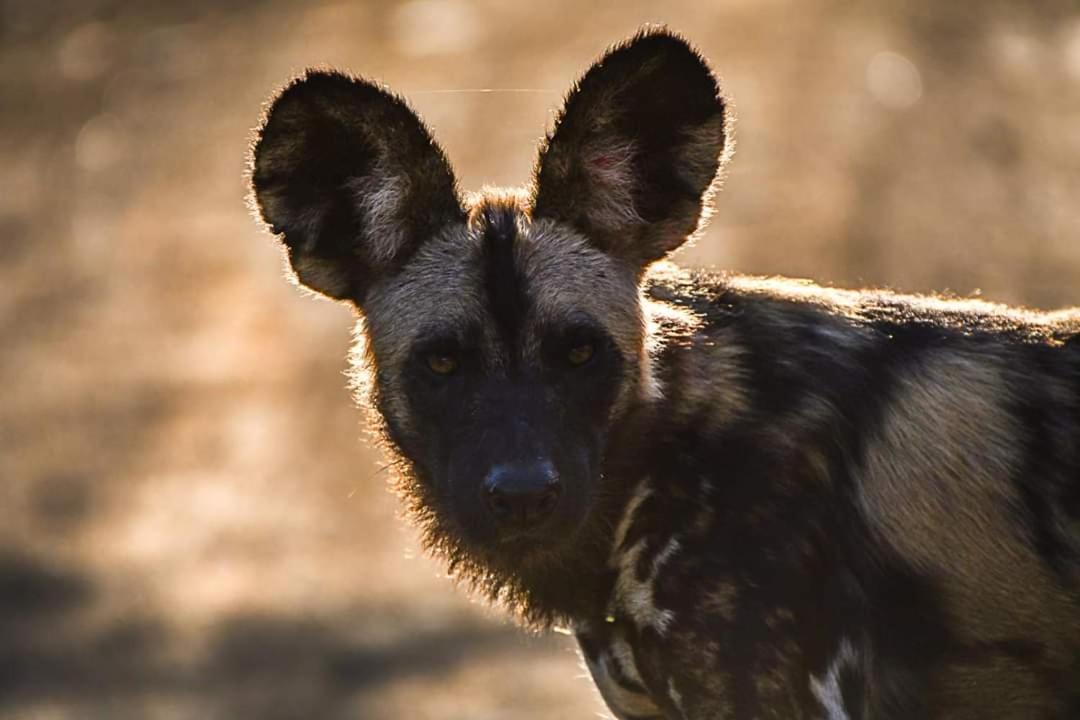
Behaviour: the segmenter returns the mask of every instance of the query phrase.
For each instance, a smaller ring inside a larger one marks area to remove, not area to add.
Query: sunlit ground
[[[408,3],[13,2],[0,2],[0,381],[0,715],[6,718],[368,718],[511,719],[589,718],[602,711],[565,636],[527,637],[453,588],[399,520],[376,452],[364,444],[363,416],[351,407],[342,374],[353,320],[346,309],[303,296],[284,281],[279,252],[247,214],[243,173],[249,131],[270,91],[306,65],[329,64],[380,78],[408,97],[433,127],[467,188],[525,181],[540,134],[567,86],[595,54],[646,21],[664,21],[690,35],[721,72],[738,114],[738,151],[708,235],[681,259],[736,270],[806,276],[834,284],[884,284],[915,291],[936,289],[1046,307],[1080,302],[1080,17],[1066,1],[1023,4],[899,2],[870,11],[849,3],[770,0],[689,3],[662,11],[649,1],[512,3],[418,0]]]

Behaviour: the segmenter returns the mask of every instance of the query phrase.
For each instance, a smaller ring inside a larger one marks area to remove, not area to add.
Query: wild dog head
[[[686,241],[698,228],[725,150],[726,110],[716,81],[701,57],[678,36],[657,30],[640,34],[601,57],[572,88],[552,131],[542,143],[530,192],[487,192],[463,201],[446,156],[405,101],[370,82],[334,72],[312,71],[287,86],[271,104],[254,145],[252,179],[255,200],[266,224],[281,237],[298,280],[315,291],[353,304],[363,317],[364,369],[387,443],[402,459],[404,489],[427,531],[427,539],[491,589],[527,587],[524,575],[558,565],[567,553],[589,541],[598,499],[608,493],[602,471],[610,429],[653,389],[638,285],[646,268]]]

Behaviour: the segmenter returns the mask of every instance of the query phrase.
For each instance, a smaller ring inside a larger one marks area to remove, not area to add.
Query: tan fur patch
[[[686,354],[681,368],[685,375],[677,390],[679,402],[674,405],[676,412],[685,419],[694,417],[714,430],[719,430],[731,424],[750,408],[750,399],[746,391],[746,369],[744,359],[745,351],[732,329],[724,328],[712,331],[708,337],[694,337],[695,352]]]
[[[650,366],[655,367],[661,355],[670,344],[694,345],[694,352],[684,354],[678,359],[683,376],[677,388],[665,388],[655,378],[652,392],[645,396],[655,398],[668,397],[681,419],[700,418],[704,425],[719,430],[729,425],[750,407],[750,398],[746,390],[745,349],[732,328],[712,328],[706,335],[704,319],[687,309],[643,294],[641,300],[647,331],[646,351]],[[687,271],[663,260],[649,269],[646,282],[679,285],[689,284],[691,279]]]
[[[1047,689],[1036,673],[1012,659],[1002,656],[974,665],[959,665],[945,668],[936,683],[940,696],[941,716],[957,720],[982,720],[990,716],[997,720],[1028,720],[1032,718],[1065,717],[1057,714],[1058,709],[1048,697]]]
[[[1009,478],[1020,462],[1014,447],[1018,427],[1004,406],[1009,400],[999,360],[942,350],[901,379],[898,395],[884,423],[880,438],[868,447],[865,474],[858,497],[864,513],[883,538],[917,568],[943,580],[948,608],[959,634],[977,640],[1011,637],[1039,638],[1052,645],[1075,614],[1070,600],[1057,588],[1012,513],[1023,504]]]

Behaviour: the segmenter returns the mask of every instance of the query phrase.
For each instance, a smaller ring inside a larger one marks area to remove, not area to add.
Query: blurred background
[[[738,149],[709,232],[681,261],[739,271],[800,276],[838,285],[885,285],[909,291],[942,290],[1046,308],[1080,302],[1080,7],[1075,0],[979,1],[712,0],[659,7],[649,0],[322,2],[0,0],[0,717],[18,719],[534,719],[603,717],[603,710],[578,664],[570,637],[527,636],[453,587],[398,518],[378,453],[363,443],[363,416],[351,406],[342,373],[353,323],[348,309],[304,296],[284,281],[281,254],[248,214],[244,176],[246,148],[262,104],[274,89],[307,65],[327,64],[381,79],[411,99],[451,156],[464,188],[526,182],[538,139],[567,87],[598,53],[645,22],[663,22],[688,34],[719,71],[738,113]]]

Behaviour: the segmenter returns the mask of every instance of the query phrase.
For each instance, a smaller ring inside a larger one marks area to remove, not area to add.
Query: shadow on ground
[[[110,619],[99,627],[87,628],[85,615],[94,603],[94,584],[87,576],[10,554],[0,559],[0,715],[15,718],[45,716],[45,708],[55,716],[129,718],[167,716],[171,707],[179,716],[264,719],[382,717],[367,706],[369,694],[391,685],[451,675],[466,663],[499,662],[499,657],[519,655],[531,645],[547,647],[551,642],[525,637],[516,629],[466,617],[439,626],[413,616],[409,607],[358,607],[339,617],[307,618],[290,615],[237,615],[219,619],[196,650],[181,651],[168,623],[149,614]]]

